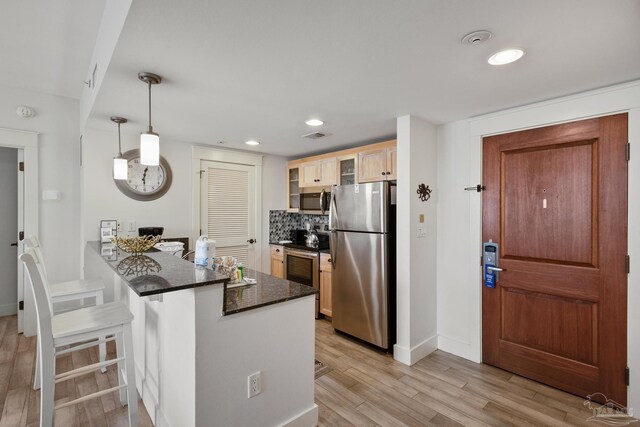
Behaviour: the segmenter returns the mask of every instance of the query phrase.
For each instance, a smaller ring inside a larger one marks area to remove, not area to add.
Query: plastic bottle
[[[208,262],[210,255],[210,244],[208,240],[207,236],[202,235],[198,239],[196,243],[195,255],[195,259],[194,261],[196,266],[201,266],[208,267]]]
[[[239,273],[239,279],[241,282],[244,278],[244,268],[242,263],[238,263],[238,268],[237,266]]]

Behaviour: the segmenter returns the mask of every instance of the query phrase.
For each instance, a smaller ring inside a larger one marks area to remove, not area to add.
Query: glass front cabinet
[[[357,175],[357,154],[338,157],[338,166],[339,174],[338,181],[339,185],[355,184]]]
[[[298,163],[289,163],[287,170],[287,181],[288,201],[288,205],[287,210],[290,212],[298,212],[300,207],[300,171]]]

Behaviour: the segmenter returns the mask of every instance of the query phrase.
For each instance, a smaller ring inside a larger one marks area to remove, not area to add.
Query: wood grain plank
[[[28,387],[20,387],[8,391],[5,402],[2,414],[0,418],[0,427],[13,427],[20,426],[27,401],[28,393]]]
[[[355,426],[375,426],[378,424],[366,416],[360,413],[352,406],[344,403],[344,401],[338,396],[332,393],[320,385],[316,384],[315,389],[317,401],[318,400]]]

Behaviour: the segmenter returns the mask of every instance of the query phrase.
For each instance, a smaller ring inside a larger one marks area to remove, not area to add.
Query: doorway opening
[[[0,272],[0,316],[16,315],[18,311],[18,235],[19,231],[18,218],[20,210],[18,204],[19,199],[18,182],[19,178],[18,157],[18,148],[0,147]]]

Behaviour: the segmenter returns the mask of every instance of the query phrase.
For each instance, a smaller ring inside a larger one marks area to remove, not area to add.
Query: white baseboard
[[[468,343],[442,335],[438,335],[438,349],[477,363],[481,363],[481,355],[477,348],[472,346]]]
[[[438,338],[436,334],[411,348],[398,345],[394,345],[394,359],[400,362],[410,366],[414,364],[434,351],[438,348]]]
[[[5,316],[16,315],[17,313],[17,303],[10,303],[8,304],[0,304],[0,316]]]
[[[318,406],[314,403],[312,407],[304,412],[285,422],[279,425],[281,427],[313,427],[317,426],[318,422]]]

